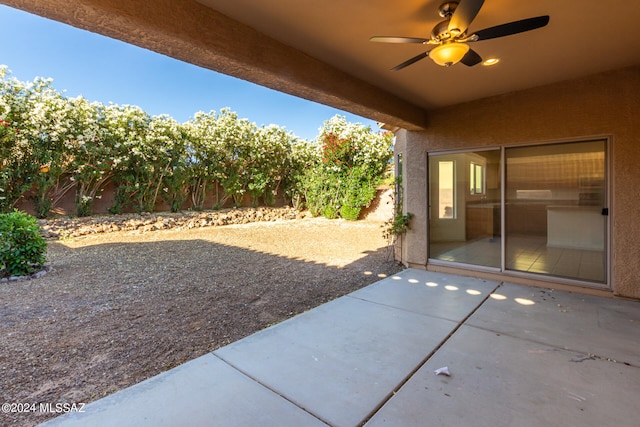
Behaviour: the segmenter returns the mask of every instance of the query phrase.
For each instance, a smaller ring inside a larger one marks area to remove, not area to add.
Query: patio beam
[[[413,130],[424,130],[428,116],[425,110],[393,94],[355,77],[341,70],[271,38],[193,0],[0,0],[3,4],[83,29],[117,39],[187,62],[309,100],[354,113],[392,126]]]

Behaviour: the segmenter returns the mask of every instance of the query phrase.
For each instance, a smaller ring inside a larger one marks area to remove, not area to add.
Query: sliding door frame
[[[464,149],[431,151],[427,153],[427,174],[426,179],[427,193],[427,265],[440,266],[483,272],[538,281],[598,289],[612,289],[613,266],[611,262],[612,244],[612,227],[614,211],[612,211],[613,197],[612,167],[613,139],[611,135],[596,135],[591,136],[544,141],[507,144],[499,146],[469,147]],[[605,216],[604,255],[605,269],[603,282],[588,281],[575,278],[507,269],[506,264],[506,193],[507,189],[506,180],[506,149],[584,142],[594,142],[603,140],[605,145],[604,152],[604,208],[609,212]],[[431,247],[430,224],[432,216],[430,166],[430,158],[434,156],[486,151],[500,150],[500,227],[501,241],[500,268],[436,259],[431,257],[429,252]]]

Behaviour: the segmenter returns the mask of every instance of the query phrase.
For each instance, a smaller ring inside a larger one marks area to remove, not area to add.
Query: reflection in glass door
[[[505,149],[506,175],[505,195],[506,199],[506,253],[506,269],[565,277],[597,282],[606,282],[606,252],[605,248],[606,234],[605,154],[606,146],[605,141],[584,142],[510,148]]]
[[[500,192],[500,150],[482,151],[429,156],[430,189],[429,256],[433,259],[497,268],[501,267],[500,219],[501,215]]]

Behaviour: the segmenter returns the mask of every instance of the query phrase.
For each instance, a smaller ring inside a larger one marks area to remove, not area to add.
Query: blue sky
[[[37,76],[52,78],[54,87],[69,97],[83,96],[89,100],[107,103],[138,105],[151,115],[168,114],[180,122],[188,121],[196,111],[219,110],[226,107],[258,125],[278,124],[301,138],[314,140],[322,123],[336,114],[346,116],[349,122],[359,122],[378,130],[374,121],[285,94],[189,64],[125,43],[0,5],[0,63],[8,66],[15,78],[22,81],[31,81]]]

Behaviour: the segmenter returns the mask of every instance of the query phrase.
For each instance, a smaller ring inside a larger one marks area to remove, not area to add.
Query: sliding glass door
[[[430,178],[430,219],[429,226],[430,258],[475,265],[499,268],[501,264],[501,221],[500,150],[490,150],[430,156],[429,168]]]
[[[598,282],[606,282],[605,254],[606,228],[605,141],[585,142],[511,148],[505,150],[506,174],[506,269],[545,274]]]
[[[606,284],[606,243],[607,239],[606,178],[606,140],[514,147],[491,150],[429,155],[429,259],[464,264],[495,269],[548,275]]]

